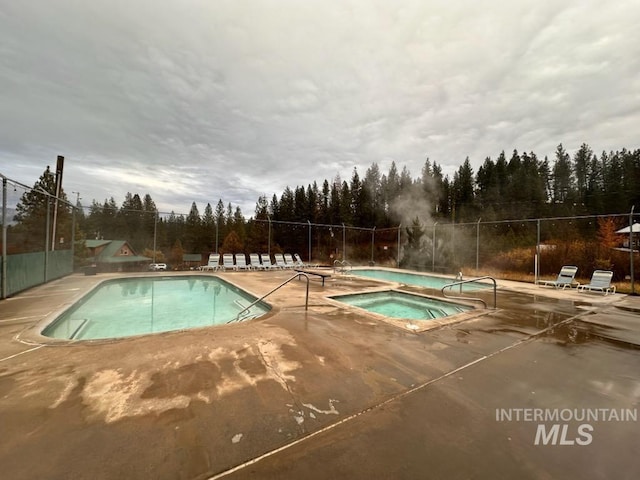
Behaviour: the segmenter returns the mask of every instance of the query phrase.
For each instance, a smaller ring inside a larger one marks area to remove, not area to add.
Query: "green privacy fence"
[[[75,226],[75,214],[70,219],[69,208],[75,213],[75,209],[63,195],[53,195],[44,189],[42,185],[37,185],[33,188],[0,174],[2,181],[2,198],[0,213],[0,224],[2,228],[0,264],[0,298],[3,299],[27,289],[73,273]],[[30,206],[23,211],[24,217],[20,226],[15,220],[16,207],[10,210],[8,206],[14,206],[23,201]]]
[[[0,277],[0,285],[3,298],[7,297],[24,290],[73,273],[73,254],[71,250],[59,250],[57,251],[28,253],[11,255],[6,256],[6,266],[2,263],[4,258],[0,257],[0,268],[3,273]]]

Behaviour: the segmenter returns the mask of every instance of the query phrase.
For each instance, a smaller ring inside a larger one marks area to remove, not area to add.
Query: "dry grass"
[[[498,279],[522,282],[534,284],[535,280],[535,276],[531,273],[525,274],[521,272],[507,271],[496,271],[468,269],[464,269],[463,271],[465,278],[485,276],[487,275]],[[620,282],[612,282],[612,284],[616,286],[616,293],[631,294],[631,281],[622,281]],[[634,282],[634,290],[635,294],[640,294],[640,278]],[[585,278],[577,277],[576,280],[582,284],[588,284],[591,278]],[[552,276],[548,277],[544,275],[542,278],[546,280],[553,280],[556,278]]]

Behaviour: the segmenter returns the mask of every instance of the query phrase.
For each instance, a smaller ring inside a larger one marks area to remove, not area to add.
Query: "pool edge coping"
[[[68,339],[49,337],[42,334],[42,332],[81,299],[90,294],[106,282],[121,279],[144,278],[155,278],[162,276],[162,272],[137,272],[133,275],[127,275],[127,272],[120,272],[103,277],[93,277],[94,283],[85,289],[81,289],[58,307],[45,315],[44,317],[25,328],[13,336],[14,340],[26,345],[43,346],[67,346],[90,345],[102,345],[116,342],[131,341],[151,335],[163,335],[174,334],[201,329],[209,329],[213,326],[194,327],[128,336],[93,339]],[[254,297],[258,300],[262,297],[251,291],[213,273],[208,275],[201,272],[164,272],[173,277],[186,277],[191,276],[214,277],[235,287]],[[267,313],[257,318],[248,319],[247,323],[253,320],[265,320],[279,312],[280,308],[269,302],[262,300],[270,309]],[[233,322],[232,324],[215,325],[214,328],[236,327],[246,322]]]
[[[417,292],[409,292],[388,285],[385,287],[379,287],[372,289],[351,292],[345,295],[356,295],[387,292],[393,292],[435,300],[458,304],[471,308],[472,310],[455,314],[440,318],[423,320],[405,319],[390,317],[380,314],[352,305],[347,304],[334,299],[333,297],[342,296],[346,294],[334,294],[325,296],[324,299],[333,306],[352,313],[356,313],[401,329],[406,332],[409,332],[417,334],[436,329],[442,328],[453,324],[476,319],[493,311],[493,309],[481,308],[474,304],[460,301],[455,301]],[[423,322],[424,325],[417,324],[413,322]]]

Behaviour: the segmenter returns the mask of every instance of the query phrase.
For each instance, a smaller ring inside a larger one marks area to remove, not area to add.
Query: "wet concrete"
[[[36,323],[66,306],[95,283],[110,276],[71,276],[0,302],[0,460],[5,478],[180,478],[636,478],[640,463],[636,453],[640,434],[638,421],[594,421],[588,445],[534,445],[539,422],[496,420],[497,409],[640,409],[640,299],[616,294],[608,296],[559,291],[511,282],[500,282],[497,310],[470,320],[416,334],[366,315],[339,308],[325,299],[326,295],[380,288],[380,283],[335,275],[322,287],[319,280],[311,280],[308,312],[304,310],[306,282],[295,280],[268,298],[275,310],[265,318],[238,324],[110,341],[55,342],[38,337]],[[259,296],[291,276],[291,272],[233,272],[220,275]],[[566,440],[586,438],[575,433],[582,423],[569,420]]]

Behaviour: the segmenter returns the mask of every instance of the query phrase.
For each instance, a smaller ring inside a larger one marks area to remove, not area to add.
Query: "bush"
[[[488,267],[502,271],[515,271],[527,273],[533,271],[534,267],[535,249],[529,248],[518,248],[506,252],[502,252],[494,256],[487,264]]]

